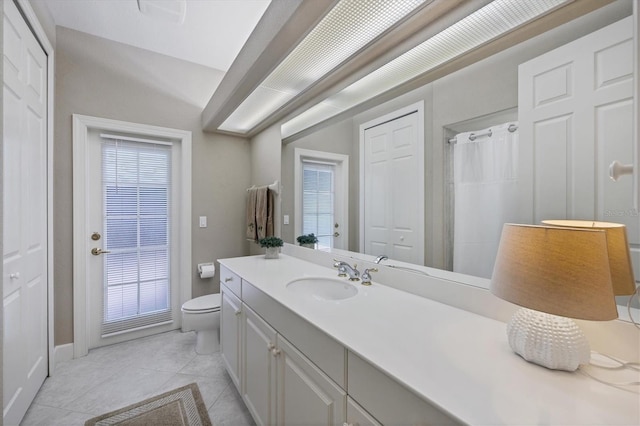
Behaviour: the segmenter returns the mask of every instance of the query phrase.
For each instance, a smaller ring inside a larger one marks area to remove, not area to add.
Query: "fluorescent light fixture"
[[[238,133],[246,133],[268,116],[354,54],[425,2],[429,3],[434,0],[388,0],[366,1],[342,0],[336,5],[287,57],[261,84],[220,126],[220,130]]]
[[[182,24],[184,21],[186,13],[186,0],[137,0],[138,6],[140,12],[156,20],[178,24]]]
[[[490,41],[530,21],[571,0],[542,0],[530,1],[496,0],[473,13],[366,76],[295,117],[282,125],[282,137],[286,138],[360,104],[425,73]]]

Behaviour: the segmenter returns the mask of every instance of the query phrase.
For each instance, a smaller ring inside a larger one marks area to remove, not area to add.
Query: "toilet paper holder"
[[[197,268],[199,276],[204,279],[211,278],[214,276],[215,272],[215,264],[214,262],[210,262],[208,263],[201,263],[197,265]]]

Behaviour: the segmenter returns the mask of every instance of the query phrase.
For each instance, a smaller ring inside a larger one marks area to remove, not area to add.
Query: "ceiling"
[[[467,50],[404,82],[395,82],[381,93],[366,91],[369,96],[340,112],[314,116],[300,124],[295,124],[284,137],[295,137],[376,102],[384,101],[447,74],[604,5],[614,0],[538,0],[534,3],[522,0],[414,0],[418,6],[368,41],[335,64],[324,67],[332,70],[322,75],[294,74],[312,68],[308,63],[297,64],[282,81],[301,79],[305,84],[302,88],[268,110],[255,110],[273,102],[276,96],[270,95],[255,100],[252,96],[280,65],[296,52],[324,21],[333,19],[332,9],[342,5],[365,6],[371,3],[382,9],[394,9],[402,0],[93,0],[30,0],[32,4],[45,5],[57,25],[214,68],[226,73],[201,115],[203,129],[252,137],[273,124],[280,122],[286,125],[308,112],[331,96],[350,92],[351,86],[373,74],[420,45],[435,40],[454,26],[462,26],[461,34],[467,38],[471,33],[464,22],[473,15],[493,8],[495,4],[508,6],[512,3],[526,10],[539,3],[548,3],[546,11],[531,20],[526,19],[497,36],[483,41]],[[187,6],[183,23],[178,24],[152,18],[138,11],[138,2]],[[480,35],[512,15],[490,14],[488,24],[478,27]],[[323,62],[333,58],[333,54],[318,54],[318,47],[309,50],[311,61]],[[354,20],[363,19],[366,28],[379,20],[357,12]],[[225,128],[225,122],[237,112],[241,113],[237,120],[242,126]],[[328,42],[344,42],[333,30],[328,32]],[[336,14],[348,21],[344,26],[348,31],[353,25],[350,15]]]
[[[185,60],[226,72],[229,68],[270,3],[270,0],[186,0],[186,14],[182,25],[152,18],[139,12],[137,0],[32,0],[32,2],[42,2],[49,11],[56,25]]]

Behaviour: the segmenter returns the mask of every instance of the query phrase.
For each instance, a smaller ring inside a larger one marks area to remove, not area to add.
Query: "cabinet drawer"
[[[347,393],[382,424],[389,425],[399,424],[426,425],[433,424],[444,425],[461,424],[437,408],[420,398],[393,379],[356,355],[349,351],[348,356],[348,386]]]
[[[220,279],[221,283],[225,285],[229,290],[239,298],[241,298],[241,278],[236,274],[231,271],[226,267],[220,264]]]
[[[346,350],[342,345],[311,324],[283,306],[278,302],[268,296],[245,280],[243,280],[243,301],[290,342],[342,388],[346,388]]]

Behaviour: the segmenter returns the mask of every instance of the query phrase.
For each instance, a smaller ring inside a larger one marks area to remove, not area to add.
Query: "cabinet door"
[[[247,306],[243,303],[243,337],[244,341],[242,363],[243,378],[242,395],[245,402],[257,425],[270,425],[275,423],[276,392],[275,375],[276,331]]]
[[[278,334],[278,348],[276,352],[278,360],[277,375],[278,397],[277,425],[332,425],[343,424],[345,420],[346,393],[283,337]]]
[[[240,390],[241,378],[240,368],[241,354],[241,301],[223,285],[221,285],[221,318],[220,333],[221,355],[225,363],[228,372],[237,388]]]
[[[365,410],[359,404],[349,397],[347,397],[347,415],[346,426],[380,426],[382,425]]]

